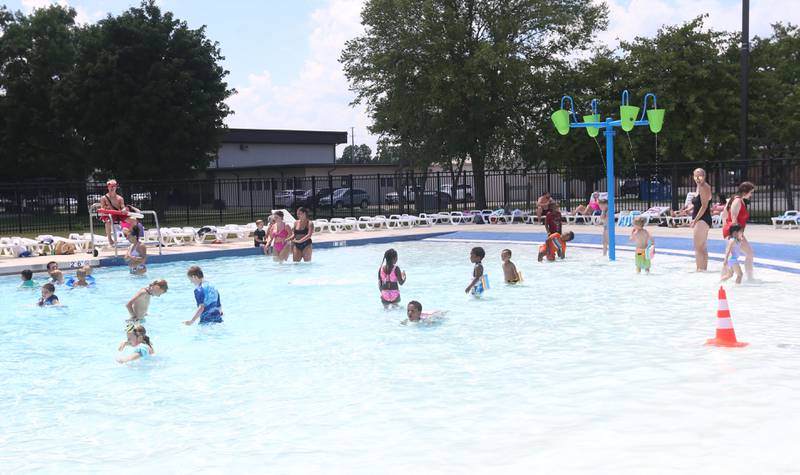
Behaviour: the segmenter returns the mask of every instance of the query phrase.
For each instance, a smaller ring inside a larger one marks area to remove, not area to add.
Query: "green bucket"
[[[650,129],[654,133],[659,133],[663,126],[665,111],[664,109],[650,109],[646,111]]]
[[[639,110],[639,108],[635,106],[625,105],[621,105],[620,108],[621,128],[627,132],[633,130],[634,126]]]
[[[600,118],[599,113],[595,115],[591,115],[583,116],[584,122],[599,122]],[[591,137],[597,137],[599,133],[599,129],[595,127],[586,127],[587,134]]]
[[[560,109],[555,112],[550,116],[558,132],[562,135],[567,135],[569,131],[570,126],[569,117],[569,111],[564,109]]]

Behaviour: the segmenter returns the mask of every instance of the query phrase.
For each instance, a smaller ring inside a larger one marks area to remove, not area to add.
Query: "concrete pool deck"
[[[386,230],[356,231],[333,233],[316,233],[313,238],[316,249],[422,239],[458,242],[504,242],[518,244],[531,244],[540,243],[546,238],[543,226],[526,224],[465,225],[461,224]],[[757,266],[793,273],[800,274],[800,230],[775,229],[767,225],[748,225],[746,233],[755,253]],[[261,252],[252,246],[252,241],[248,239],[215,244],[195,244],[162,248],[161,256],[156,247],[148,248],[148,263],[152,264],[177,261],[191,261],[222,257],[256,255]],[[122,256],[125,249],[118,249],[119,256],[115,258],[113,249],[102,250],[98,257],[82,254],[18,258],[6,257],[0,258],[0,275],[15,275],[27,268],[40,273],[45,271],[47,262],[56,261],[63,270],[86,264],[96,267],[125,265]],[[658,253],[692,258],[692,229],[648,226],[656,241]],[[572,230],[577,236],[571,245],[576,247],[599,248],[601,244],[602,227],[592,225],[565,225],[563,231]],[[710,230],[708,247],[711,259],[720,261],[724,256],[725,242],[722,237],[721,229]],[[617,227],[617,251],[622,252],[634,251],[627,241],[631,228]]]

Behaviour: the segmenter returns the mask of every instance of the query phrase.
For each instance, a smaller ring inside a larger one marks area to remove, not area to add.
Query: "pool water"
[[[534,245],[483,243],[492,287],[480,301],[463,294],[472,272],[468,249],[475,244],[418,241],[394,244],[409,281],[401,289],[403,300],[419,299],[426,310],[448,310],[444,320],[434,325],[400,325],[405,311],[383,311],[378,299],[377,270],[388,244],[318,250],[311,265],[276,264],[264,257],[215,259],[197,262],[220,291],[225,324],[207,327],[181,325],[194,313],[193,287],[185,275],[188,262],[150,266],[147,278],[131,277],[124,268],[97,269],[95,289],[56,290],[64,308],[37,309],[38,291],[20,290],[16,278],[0,278],[4,314],[0,319],[0,472],[189,473],[519,473],[788,473],[798,470],[797,432],[800,425],[800,328],[797,309],[798,276],[757,268],[760,283],[726,287],[738,339],[751,343],[748,348],[726,349],[702,346],[715,331],[718,273],[692,274],[693,262],[683,257],[655,256],[652,276],[635,275],[632,253],[620,252],[618,262],[608,264],[596,250],[570,248],[565,262],[537,264]],[[157,353],[154,358],[126,365],[115,363],[117,345],[124,340],[125,302],[155,277],[169,280],[169,292],[152,300],[146,327]],[[503,285],[499,254],[507,246],[526,279],[520,287]]]

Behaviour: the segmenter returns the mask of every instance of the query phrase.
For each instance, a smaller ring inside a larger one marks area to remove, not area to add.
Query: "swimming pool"
[[[800,423],[800,324],[796,319],[798,276],[758,269],[759,284],[727,287],[737,337],[751,346],[741,349],[708,348],[702,344],[714,335],[718,273],[692,274],[690,259],[657,255],[651,276],[635,276],[631,253],[620,253],[617,263],[608,263],[595,250],[571,249],[565,262],[536,264],[534,245],[486,243],[486,265],[493,287],[481,301],[464,295],[472,268],[467,256],[472,243],[421,242],[395,243],[409,282],[401,289],[404,302],[419,299],[427,310],[448,309],[446,320],[434,326],[402,326],[403,312],[383,310],[378,300],[377,269],[387,244],[316,251],[312,265],[278,265],[262,257],[213,259],[198,262],[221,293],[225,324],[214,327],[186,327],[180,323],[193,315],[194,301],[184,262],[150,266],[148,278],[130,277],[124,268],[96,269],[97,288],[56,291],[66,308],[36,309],[37,292],[18,290],[15,278],[0,278],[5,314],[1,319],[0,398],[0,472],[135,472],[400,473],[412,470],[423,473],[653,473],[674,472],[783,473],[795,471],[799,461],[794,438]],[[166,278],[171,288],[163,297],[153,299],[146,327],[158,355],[153,359],[123,366],[115,363],[116,347],[124,338],[125,301],[154,278]],[[527,282],[515,288],[502,285],[499,253],[509,246]]]

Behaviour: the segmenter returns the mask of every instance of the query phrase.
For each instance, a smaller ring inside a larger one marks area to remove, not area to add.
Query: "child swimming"
[[[146,287],[141,289],[130,299],[126,305],[130,317],[128,322],[143,322],[147,314],[152,296],[158,297],[164,294],[168,289],[168,285],[166,280],[160,280],[156,280]]]
[[[76,277],[72,281],[72,287],[88,287],[92,284],[87,281],[87,274],[85,269],[81,268],[76,271]]]
[[[30,269],[26,269],[21,271],[20,275],[21,281],[20,287],[25,288],[35,288],[35,283],[32,278],[33,273]]]
[[[58,263],[54,261],[51,261],[47,263],[46,267],[51,283],[58,284],[64,284],[64,277],[63,273],[59,268]]]
[[[501,254],[501,258],[503,262],[502,267],[503,269],[505,282],[508,283],[515,284],[521,282],[521,276],[513,262],[510,261],[512,253],[510,249],[504,249]]]
[[[443,316],[445,312],[436,311],[430,312],[422,312],[422,305],[419,301],[413,300],[407,304],[407,318],[400,323],[403,325],[410,323],[433,323],[440,319],[441,316]]]
[[[652,254],[655,249],[655,242],[649,231],[644,228],[645,222],[645,217],[637,216],[633,222],[633,229],[629,240],[635,242],[636,252],[635,260],[636,272],[640,273],[643,268],[647,274],[650,271]],[[652,246],[648,253],[648,245]]]
[[[147,250],[145,244],[139,240],[141,229],[137,226],[126,228],[122,231],[131,244],[126,253],[124,258],[128,263],[130,275],[141,275],[147,272],[146,264],[147,258]]]
[[[485,256],[485,250],[481,247],[475,247],[471,249],[470,256],[470,262],[474,263],[473,272],[473,278],[471,282],[465,290],[465,294],[471,291],[474,296],[479,296],[485,291],[483,283],[484,270],[482,264],[482,260]]]
[[[187,275],[191,282],[196,285],[194,292],[197,308],[192,320],[183,321],[185,325],[191,325],[199,318],[201,324],[223,323],[220,297],[216,288],[209,283],[204,281],[204,275],[202,269],[198,266],[192,266],[187,270]]]
[[[385,309],[391,306],[395,308],[401,300],[399,286],[404,284],[406,280],[406,275],[396,264],[398,257],[396,250],[392,249],[388,249],[384,254],[378,274],[378,278],[380,294],[380,299]]]
[[[123,357],[118,357],[116,362],[125,363],[137,360],[141,358],[146,358],[155,354],[150,340],[146,333],[146,329],[141,324],[130,324],[127,328],[127,339],[119,346],[118,351],[123,351],[126,346],[130,346],[133,351],[130,355]]]
[[[737,277],[735,282],[738,284],[742,283],[743,273],[738,259],[742,256],[740,248],[740,244],[743,230],[739,224],[732,224],[729,229],[729,236],[726,248],[726,252],[721,273],[721,280],[725,281],[731,278],[735,273]]]
[[[566,243],[574,239],[574,233],[569,231],[562,236],[561,234],[557,233],[550,234],[544,243],[539,248],[538,261],[542,262],[544,257],[546,257],[548,261],[555,261],[556,256],[562,259],[565,259],[566,247]]]
[[[42,307],[47,306],[52,306],[60,304],[58,297],[54,294],[55,286],[51,283],[47,283],[41,286],[41,297],[38,302],[38,306]]]

